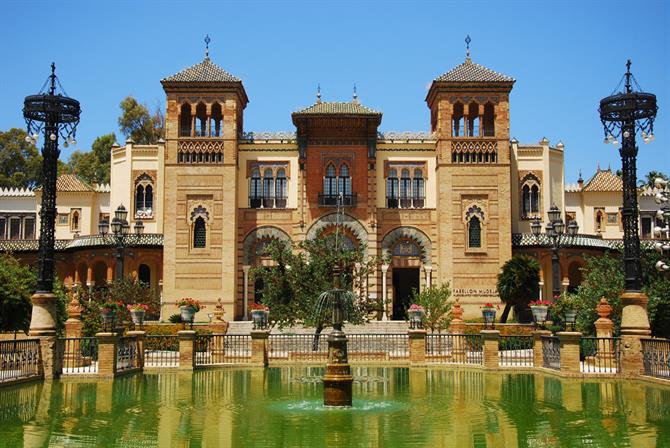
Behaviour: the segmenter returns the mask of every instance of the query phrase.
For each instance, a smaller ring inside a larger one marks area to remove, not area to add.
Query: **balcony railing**
[[[272,208],[281,209],[286,208],[287,202],[287,197],[273,197],[253,196],[249,196],[249,208],[255,208],[274,209]]]
[[[319,206],[330,207],[334,207],[338,205],[344,206],[353,207],[357,205],[357,196],[354,192],[354,194],[345,195],[331,194],[318,194],[318,202]]]
[[[387,197],[386,201],[388,209],[411,209],[424,208],[425,204],[425,197],[409,197],[399,198]]]

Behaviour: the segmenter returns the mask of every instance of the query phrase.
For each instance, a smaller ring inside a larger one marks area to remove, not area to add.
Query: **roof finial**
[[[56,80],[55,69],[56,69],[55,62],[52,62],[51,66],[51,70],[52,72],[50,76],[50,95],[55,95],[55,78]]]
[[[578,181],[581,180],[582,180],[582,171],[580,168],[578,172],[579,174]]]
[[[358,98],[356,84],[354,84],[353,87],[353,103],[358,104]]]
[[[209,44],[211,41],[211,40],[208,34],[207,34],[204,39],[205,44],[206,42],[205,55],[205,59],[209,59]]]
[[[468,34],[465,39],[466,47],[466,60],[469,61],[470,61],[470,51],[469,47],[471,40],[470,36]]]
[[[632,89],[631,88],[631,75],[630,68],[632,63],[630,59],[628,59],[626,64],[627,70],[626,75],[625,73],[626,79],[626,85],[625,83],[626,91],[627,93],[631,93]]]
[[[320,84],[318,84],[317,89],[317,104],[320,104],[321,102],[321,91]]]

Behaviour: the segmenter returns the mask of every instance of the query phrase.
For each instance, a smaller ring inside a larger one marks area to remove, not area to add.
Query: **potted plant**
[[[105,329],[113,326],[115,320],[118,315],[125,309],[124,304],[120,301],[110,301],[104,302],[101,306],[101,313],[103,321],[103,325]]]
[[[496,313],[500,306],[488,302],[481,306],[482,315],[484,320],[485,326],[486,328],[489,324],[492,328],[495,322]]]
[[[253,329],[263,329],[267,327],[269,311],[267,307],[261,304],[256,303],[252,303],[250,307],[251,311],[253,325]]]
[[[423,328],[423,318],[425,314],[425,309],[420,305],[414,303],[408,308],[408,313],[410,324],[410,329],[419,329]]]
[[[144,317],[146,313],[149,308],[148,305],[140,303],[131,304],[127,305],[127,308],[130,313],[132,321],[135,325],[142,326],[144,321]]]
[[[197,300],[192,298],[183,298],[177,301],[176,306],[180,309],[180,313],[182,322],[189,323],[193,323],[194,317],[196,313],[205,307]]]
[[[567,293],[564,292],[555,302],[554,307],[554,316],[563,316],[566,324],[566,330],[568,326],[574,330],[577,315],[579,307],[579,300],[576,295]]]
[[[530,302],[530,307],[532,312],[533,318],[536,323],[541,326],[546,322],[549,308],[552,304],[552,302],[538,299]]]

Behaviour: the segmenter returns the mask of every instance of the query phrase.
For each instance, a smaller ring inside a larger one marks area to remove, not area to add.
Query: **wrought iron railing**
[[[580,337],[580,368],[582,373],[615,373],[619,372],[620,366],[620,339],[609,337]]]
[[[40,367],[40,343],[38,339],[23,339],[21,340],[14,340],[0,341],[0,383],[9,382],[31,378],[37,378],[41,376]]]
[[[328,334],[321,334],[317,336],[313,334],[270,334],[268,341],[268,358],[276,360],[324,361],[327,357],[328,347],[327,340]]]
[[[357,206],[357,193],[351,194],[340,195],[336,194],[323,194],[319,193],[318,196],[318,204],[321,206],[337,206],[338,204],[342,206]]]
[[[543,367],[555,370],[560,370],[560,342],[558,337],[554,336],[542,336],[541,339],[542,343],[543,357]]]
[[[499,362],[500,366],[505,367],[511,366],[518,367],[533,367],[533,336],[517,335],[519,336],[500,336],[499,341]]]
[[[405,358],[409,358],[409,341],[407,333],[389,334],[347,334],[348,344],[348,352],[350,360],[384,360]]]
[[[116,368],[117,372],[121,372],[138,368],[140,367],[140,356],[138,348],[138,339],[134,336],[125,336],[119,338],[117,347],[116,360],[117,363]]]
[[[237,335],[212,334],[208,335],[200,335],[196,336],[195,366],[200,366],[243,363],[249,362],[251,358],[251,339],[250,335]]]
[[[59,348],[56,352],[62,367],[62,374],[94,374],[98,372],[98,340],[94,337],[76,337],[74,338],[59,338],[58,343]]]
[[[147,335],[144,339],[144,368],[174,368],[179,367],[179,339],[177,335]]]
[[[425,343],[426,351],[426,362],[443,363],[466,364],[482,365],[483,361],[483,337],[479,334],[465,335],[467,334],[427,334]]]
[[[642,348],[644,371],[645,375],[661,378],[670,379],[670,340],[666,339],[642,339]]]

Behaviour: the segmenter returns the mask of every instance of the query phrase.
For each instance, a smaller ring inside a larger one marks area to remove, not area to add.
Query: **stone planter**
[[[251,313],[253,325],[253,329],[263,329],[267,328],[268,318],[268,311],[262,310],[252,310]]]
[[[423,328],[422,319],[423,321],[424,311],[420,310],[409,310],[408,313],[409,319],[410,329],[419,329]]]
[[[141,309],[131,309],[130,312],[131,318],[134,324],[141,327],[143,325],[145,314],[145,310]]]
[[[566,310],[564,314],[564,318],[566,323],[566,328],[568,324],[572,328],[570,329],[574,329],[575,323],[576,322],[577,310]]]
[[[103,322],[103,327],[106,329],[111,329],[113,326],[115,319],[116,315],[116,311],[114,310],[104,309],[104,307],[101,311],[101,314]]]
[[[547,318],[548,310],[548,306],[544,305],[537,305],[535,306],[531,306],[532,315],[534,320],[537,324],[542,325],[546,322]]]
[[[194,308],[190,306],[180,306],[180,314],[182,322],[187,323],[193,323],[195,314],[196,312],[195,308]]]
[[[485,326],[489,326],[493,327],[494,323],[495,323],[496,313],[496,309],[494,308],[483,308],[482,311],[482,315],[484,320]]]

